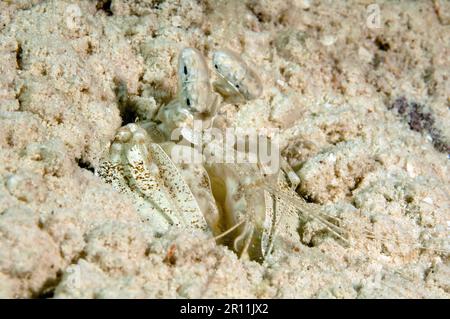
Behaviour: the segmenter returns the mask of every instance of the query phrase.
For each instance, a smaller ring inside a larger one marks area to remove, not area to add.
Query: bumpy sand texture
[[[366,22],[368,1],[345,2],[297,0],[197,1],[191,0],[43,1],[9,0],[0,3],[0,297],[296,297],[366,298],[377,297],[450,297],[450,292],[447,223],[450,219],[450,176],[447,156],[450,142],[450,6],[447,1],[392,2],[380,3],[381,28],[369,28]],[[143,226],[130,200],[92,174],[119,126],[136,118],[148,119],[174,96],[176,89],[176,60],[181,47],[194,46],[210,59],[212,49],[225,47],[240,53],[259,73],[265,88],[263,97],[239,107],[224,106],[228,126],[280,127],[283,154],[302,179],[298,192],[309,201],[322,205],[328,215],[340,219],[339,226],[351,231],[350,245],[344,244],[318,222],[302,218],[299,229],[300,241],[295,245],[278,242],[273,256],[263,265],[238,259],[231,251],[202,234],[190,234],[175,230],[157,239]],[[367,238],[367,230],[379,239]]]

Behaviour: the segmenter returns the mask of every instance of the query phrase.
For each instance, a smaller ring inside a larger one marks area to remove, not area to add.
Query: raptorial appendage
[[[147,221],[153,230],[158,233],[165,233],[171,225],[193,230],[208,230],[206,222],[195,198],[181,174],[170,158],[158,144],[152,142],[145,130],[135,124],[129,124],[118,131],[110,150],[110,160],[103,162],[97,173],[102,178],[113,185],[118,191],[128,194],[133,198],[136,208],[143,220]]]

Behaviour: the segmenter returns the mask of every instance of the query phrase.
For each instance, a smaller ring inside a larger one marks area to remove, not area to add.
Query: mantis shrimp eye
[[[214,68],[222,80],[215,84],[218,90],[226,95],[230,92],[234,92],[233,94],[242,96],[245,100],[251,100],[259,97],[262,92],[262,84],[256,72],[251,68],[236,54],[227,50],[220,50],[213,53],[213,62]]]
[[[180,53],[178,65],[178,95],[180,103],[186,107],[197,112],[203,112],[207,113],[210,111],[211,103],[211,87],[210,85],[208,69],[203,56],[199,51],[193,48],[184,48]]]

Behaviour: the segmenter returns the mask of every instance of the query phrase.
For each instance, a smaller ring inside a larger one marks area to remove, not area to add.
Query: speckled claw
[[[118,130],[110,151],[110,160],[103,163],[98,173],[101,178],[112,184],[114,188],[133,197],[138,212],[142,215],[143,219],[148,221],[156,232],[161,233],[166,231],[172,226],[181,227],[186,229],[207,231],[207,225],[202,213],[189,187],[170,158],[158,144],[152,143],[146,131],[142,128],[135,124],[130,124]]]

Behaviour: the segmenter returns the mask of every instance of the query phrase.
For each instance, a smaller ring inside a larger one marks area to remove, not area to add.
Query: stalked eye
[[[208,110],[212,107],[211,103],[212,101],[210,97],[211,91],[209,72],[207,65],[201,53],[197,50],[193,48],[184,48],[180,54],[178,62],[177,72],[178,88],[177,99],[183,108],[191,114],[199,110]]]
[[[239,55],[229,50],[221,50],[213,52],[213,66],[220,77],[215,83],[215,88],[218,92],[226,97],[231,94],[235,94],[238,95],[246,100],[250,100],[258,98],[262,93],[263,87],[260,79],[257,73],[243,61]],[[236,84],[237,81],[240,84]]]

